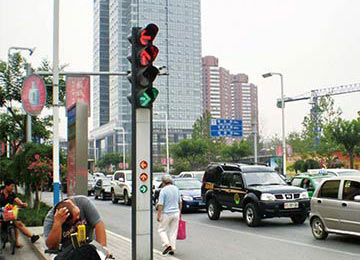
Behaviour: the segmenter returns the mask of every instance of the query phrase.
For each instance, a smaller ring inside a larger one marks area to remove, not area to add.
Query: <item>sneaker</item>
[[[175,253],[175,252],[171,250],[169,253],[169,255],[174,255]]]
[[[167,246],[169,247],[166,247],[164,251],[163,250],[162,255],[166,255],[172,250],[171,246]]]
[[[39,235],[32,235],[31,239],[31,243],[35,243],[40,237]]]

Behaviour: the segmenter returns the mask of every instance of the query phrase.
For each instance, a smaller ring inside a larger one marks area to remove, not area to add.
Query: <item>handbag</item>
[[[185,240],[186,238],[186,223],[182,218],[180,214],[179,226],[178,227],[177,240]]]

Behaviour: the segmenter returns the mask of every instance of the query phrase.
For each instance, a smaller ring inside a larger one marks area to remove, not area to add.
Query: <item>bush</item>
[[[40,204],[40,209],[38,215],[37,213],[37,209],[29,208],[30,207],[23,209],[19,210],[19,212],[18,219],[22,221],[26,226],[43,226],[44,220],[48,212],[51,208],[51,207],[46,204],[42,202]],[[25,199],[23,195],[18,195],[21,200],[25,202]]]

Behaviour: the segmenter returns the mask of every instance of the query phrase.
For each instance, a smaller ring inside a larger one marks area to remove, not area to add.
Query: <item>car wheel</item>
[[[248,203],[245,207],[244,213],[243,213],[246,224],[251,227],[255,227],[259,225],[261,220],[261,217],[260,217],[258,208],[252,203]]]
[[[101,191],[100,195],[100,199],[102,200],[106,200],[105,199],[104,191]]]
[[[328,234],[328,232],[326,232],[325,227],[323,223],[320,218],[316,217],[312,220],[311,225],[313,235],[316,239],[323,240],[327,238]]]
[[[92,192],[90,191],[88,191],[88,196],[91,196]]]
[[[127,205],[131,205],[131,200],[129,198],[128,193],[125,189],[124,194],[124,204]]]
[[[300,215],[291,216],[291,220],[292,220],[294,224],[302,224],[306,221],[307,215],[308,214],[298,214]]]
[[[220,207],[218,203],[214,200],[212,199],[208,202],[207,207],[207,212],[209,219],[214,220],[218,220],[220,216]]]
[[[97,200],[98,198],[96,191],[94,193],[94,199]]]
[[[114,191],[113,189],[111,195],[112,193],[112,202],[113,204],[117,204],[118,202],[118,198],[117,200],[114,192]]]

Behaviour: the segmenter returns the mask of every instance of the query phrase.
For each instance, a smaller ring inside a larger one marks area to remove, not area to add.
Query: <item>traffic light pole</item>
[[[136,50],[134,44],[132,44],[132,71],[130,79],[132,83],[131,101],[132,107],[132,193],[132,260],[153,260],[153,244],[152,225],[153,221],[152,212],[152,178],[151,174],[152,160],[152,108],[140,108],[137,106],[136,77],[137,65],[134,61],[136,60]],[[132,30],[132,39],[134,42],[140,28],[134,27]]]

